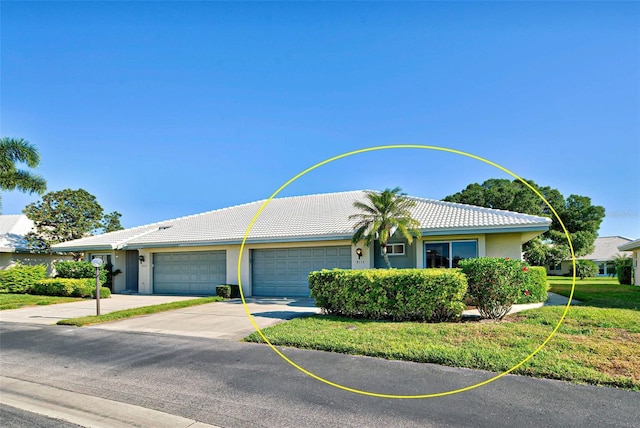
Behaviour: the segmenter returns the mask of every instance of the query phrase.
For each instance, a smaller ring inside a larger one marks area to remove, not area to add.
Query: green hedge
[[[78,279],[56,278],[35,281],[29,290],[29,294],[40,295],[59,296],[82,297],[90,297],[95,298],[95,289],[96,287],[94,279]],[[111,296],[110,290],[105,287],[100,287],[100,298],[107,298]]]
[[[598,272],[598,267],[593,261],[587,260],[576,260],[576,268],[575,275],[581,279],[584,279],[590,277],[595,277]],[[569,272],[569,276],[573,276],[573,266],[571,266]]]
[[[95,282],[96,268],[89,261],[62,261],[60,262],[54,263],[57,278],[79,279],[86,278],[93,278]],[[107,272],[104,265],[100,269],[100,283],[105,284],[107,280]]]
[[[38,280],[45,279],[47,275],[47,269],[45,265],[37,265],[31,266],[18,264],[9,269],[0,271],[0,292],[21,293],[26,293],[33,283]]]
[[[228,285],[220,285],[216,286],[216,295],[223,298],[227,299],[231,297],[231,287]]]
[[[483,318],[502,319],[516,302],[533,281],[529,274],[529,268],[523,261],[500,258],[483,258],[462,259],[458,264],[468,279],[468,296]]]
[[[360,317],[370,319],[416,320],[433,322],[459,319],[465,307],[463,300],[467,287],[465,276],[457,269],[382,269],[350,270],[334,269],[313,272],[309,274],[309,286],[316,305],[322,308],[325,313],[351,317]]]
[[[545,302],[548,298],[548,287],[546,270],[544,267],[536,266],[530,266],[527,271],[526,282],[522,284],[515,302],[517,304]]]

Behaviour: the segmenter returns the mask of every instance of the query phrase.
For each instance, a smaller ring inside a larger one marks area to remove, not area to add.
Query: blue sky
[[[36,170],[47,179],[50,191],[83,188],[96,196],[106,212],[121,211],[123,226],[129,227],[263,199],[298,172],[327,158],[353,150],[380,145],[413,144],[441,146],[468,152],[491,160],[536,183],[557,188],[564,194],[586,195],[608,211],[599,235],[640,236],[640,4],[636,2],[472,2],[368,3],[64,2],[2,2],[0,6],[1,42],[0,135],[26,138],[40,149],[43,164]],[[412,195],[437,199],[489,178],[509,178],[504,172],[463,156],[427,150],[393,149],[352,156],[313,171],[292,184],[280,195],[290,195],[399,186]],[[3,194],[4,214],[17,213],[39,197],[12,192]]]

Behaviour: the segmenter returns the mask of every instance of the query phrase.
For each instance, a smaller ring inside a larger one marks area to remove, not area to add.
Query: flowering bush
[[[530,284],[532,283],[528,268],[523,261],[499,258],[475,258],[461,261],[459,266],[468,278],[468,296],[483,318],[502,319],[509,311],[514,303],[526,296],[527,290],[531,296]]]

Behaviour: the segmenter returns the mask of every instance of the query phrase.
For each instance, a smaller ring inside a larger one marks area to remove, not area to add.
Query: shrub
[[[95,298],[95,280],[86,278],[82,279],[54,278],[35,281],[29,292],[31,294],[38,295],[82,297],[91,297]],[[101,298],[108,298],[111,294],[109,288],[101,287],[100,292]]]
[[[544,302],[548,299],[548,287],[546,271],[545,267],[536,266],[528,267],[525,283],[521,287],[517,298],[514,303],[518,304]]]
[[[463,300],[466,290],[466,279],[458,269],[382,269],[352,270],[334,269],[313,272],[309,273],[309,287],[317,305],[326,313],[350,317],[360,317],[370,319],[416,320],[433,322],[459,319],[465,307]]]
[[[95,272],[96,268],[89,261],[62,261],[53,264],[57,273],[55,277],[60,278],[79,279],[86,278],[95,278]],[[100,283],[105,284],[107,280],[107,272],[104,265],[100,269]]]
[[[627,256],[617,256],[614,261],[616,272],[617,277],[620,284],[627,285],[632,285],[633,259]]]
[[[216,295],[222,297],[226,299],[231,297],[231,287],[228,285],[220,285],[216,286]]]
[[[518,299],[524,287],[529,287],[532,282],[528,273],[529,269],[523,261],[500,258],[476,258],[463,260],[459,264],[468,279],[468,294],[472,303],[477,309],[483,318],[501,319],[508,313],[512,306]]]
[[[0,271],[0,291],[14,293],[27,293],[29,289],[35,281],[46,278],[47,274],[47,269],[45,265],[36,265],[32,266],[17,264],[9,269]]]
[[[576,260],[576,274],[580,279],[584,279],[588,277],[594,277],[598,274],[598,269],[597,265],[593,262],[589,260]],[[570,268],[569,274],[573,277],[573,265]]]

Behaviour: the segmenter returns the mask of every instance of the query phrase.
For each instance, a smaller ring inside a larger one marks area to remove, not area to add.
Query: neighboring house
[[[640,269],[639,271],[640,263],[640,239],[635,240],[619,246],[618,249],[622,251],[629,251],[632,253],[633,265],[633,284],[640,287]]]
[[[213,294],[217,284],[238,284],[238,269],[245,296],[309,296],[307,277],[309,272],[326,268],[344,268],[363,269],[385,266],[378,241],[369,246],[351,244],[355,221],[347,218],[359,211],[353,207],[354,201],[366,202],[364,190],[346,192],[300,196],[273,199],[261,213],[248,236],[239,268],[240,245],[249,223],[265,201],[260,201],[72,241],[55,245],[56,251],[83,251],[88,258],[99,256],[123,273],[114,277],[113,291],[166,294]],[[508,257],[520,260],[522,244],[548,230],[551,219],[499,210],[411,197],[417,203],[411,212],[420,223],[423,236],[410,245],[404,240],[395,236],[390,239],[389,256],[394,267],[443,268],[455,267],[460,259],[475,257]]]
[[[53,262],[61,260],[72,260],[71,256],[56,254],[35,254],[29,251],[24,236],[34,228],[34,222],[24,215],[0,215],[0,270],[8,269],[18,263],[28,265],[45,264],[50,274],[53,270]]]
[[[597,237],[594,243],[594,251],[586,256],[576,257],[576,260],[589,260],[594,262],[598,267],[598,271],[597,276],[603,277],[616,275],[614,261],[616,257],[625,255],[630,256],[630,252],[619,251],[619,246],[631,242],[631,239],[618,236],[609,236],[607,237]],[[569,274],[572,263],[571,259],[560,262],[560,264],[553,266],[546,266],[548,275],[564,275]]]

